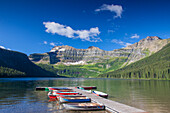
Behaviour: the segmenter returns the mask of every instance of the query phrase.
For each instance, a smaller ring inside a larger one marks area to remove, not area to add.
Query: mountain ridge
[[[30,77],[30,76],[34,77],[43,76],[43,77],[58,76],[58,75],[72,77],[96,77],[99,75],[105,75],[105,73],[112,72],[121,69],[148,57],[158,52],[166,45],[170,43],[170,38],[168,39],[162,39],[156,36],[149,36],[144,39],[140,40],[140,41],[121,49],[116,49],[112,51],[106,51],[101,49],[97,47],[91,46],[86,49],[77,49],[73,47],[67,45],[63,46],[55,46],[51,51],[41,54],[40,53],[32,54],[28,57],[26,54],[14,51],[4,49],[0,49],[0,76],[3,77]],[[162,73],[167,73],[167,70],[164,72]],[[161,62],[165,64],[167,63],[165,62]],[[163,57],[165,56],[160,56]],[[161,73],[163,72],[158,72]]]
[[[56,46],[52,48],[50,52],[48,52],[41,54],[38,53],[32,54],[29,55],[29,59],[34,62],[37,63],[41,63],[48,64],[46,63],[53,64],[64,64],[69,62],[71,63],[80,62],[80,61],[85,63],[83,64],[87,64],[87,62],[91,62],[95,63],[103,61],[101,60],[104,59],[109,59],[115,57],[126,57],[128,58],[126,63],[125,64],[125,65],[129,65],[129,64],[139,60],[154,53],[158,51],[169,42],[170,39],[162,39],[156,36],[149,36],[144,39],[140,40],[140,41],[126,47],[125,48],[117,49],[110,51],[106,51],[101,49],[97,47],[91,46],[86,49],[77,49],[73,47],[67,45],[61,46]]]
[[[170,79],[170,47],[170,43],[169,43],[162,48],[162,49],[155,53],[151,55],[150,56],[133,63],[125,67],[118,69],[114,71],[102,74],[98,74],[100,75],[97,77],[106,78],[117,78],[140,79],[163,79],[167,80]]]

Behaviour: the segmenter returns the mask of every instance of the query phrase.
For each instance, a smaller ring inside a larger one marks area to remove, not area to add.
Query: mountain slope
[[[115,70],[120,68],[127,59],[126,57],[115,57],[117,58],[108,59],[102,62],[97,63],[93,64],[92,65],[89,61],[89,64],[83,65],[62,65],[64,64],[57,65],[53,65],[53,70],[57,69],[58,70],[57,72],[59,75],[71,77],[77,77],[90,78],[94,78],[98,76],[98,74],[107,72]],[[40,66],[43,64],[37,64]],[[46,65],[48,64],[44,64],[42,65]],[[48,65],[50,65],[49,63]]]
[[[158,51],[169,42],[169,39],[162,39],[156,36],[149,36],[145,38],[134,44],[133,44],[121,49],[117,49],[112,51],[108,51],[102,50],[100,48],[92,46],[86,49],[77,49],[73,47],[69,46],[56,46],[49,52],[41,54],[37,53],[29,55],[29,59],[34,62],[36,63],[53,64],[57,64],[55,65],[61,64],[68,65],[73,64],[77,65],[82,64],[84,65],[89,63],[88,62],[94,63],[98,63],[103,62],[108,59],[111,59],[117,57],[126,57],[128,58],[125,64],[123,65],[128,65],[154,53]]]
[[[0,77],[25,77],[25,73],[11,68],[3,67],[1,65],[0,70]]]
[[[156,36],[149,36],[144,39],[140,40],[140,41],[126,47],[123,49],[131,49],[132,51],[128,58],[127,63],[128,64],[135,62],[147,56],[149,56],[154,53],[158,51],[168,43],[169,43],[170,39],[162,39]]]
[[[116,78],[144,78],[149,79],[147,78],[158,79],[170,79],[170,43],[165,46],[159,51],[152,55],[143,59],[131,64],[125,67],[112,72],[106,73],[104,74],[100,74],[98,77]]]
[[[97,77],[98,75],[117,70],[141,59],[149,56],[154,53],[158,51],[169,42],[170,39],[162,39],[156,36],[149,36],[144,39],[143,39],[136,43],[128,46],[124,48],[111,51],[105,51],[97,47],[91,46],[89,48],[85,49],[77,49],[73,47],[69,46],[56,46],[49,52],[41,54],[38,53],[29,55],[29,58],[31,61],[37,64],[45,69],[50,70],[51,72],[55,72],[59,74],[60,75],[72,77]],[[49,68],[53,66],[53,68],[49,69]],[[51,71],[53,70],[57,70],[55,71]],[[44,66],[42,65],[45,64]]]
[[[21,76],[31,77],[40,76],[55,76],[54,74],[43,69],[33,63],[28,59],[27,55],[24,54],[19,52],[7,50],[6,49],[2,49],[0,48],[0,77]]]

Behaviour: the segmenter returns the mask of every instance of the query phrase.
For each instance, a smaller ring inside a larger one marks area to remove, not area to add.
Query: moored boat
[[[89,90],[93,89],[97,89],[97,87],[95,86],[77,86],[79,87],[75,87],[79,89]]]
[[[87,97],[84,95],[56,95],[59,97]]]
[[[87,97],[66,97],[60,96],[59,99],[60,102],[63,103],[70,102],[74,103],[79,102],[91,102],[91,99]]]
[[[67,103],[69,104],[64,104],[62,105],[66,108],[64,109],[71,110],[104,110],[105,108],[106,107],[102,104],[94,103]]]
[[[49,90],[73,90],[66,87],[48,87]]]
[[[60,97],[87,97],[83,95],[57,95],[58,96],[56,96],[58,100],[59,98]]]
[[[49,98],[55,98],[59,99],[59,97],[87,97],[83,95],[77,95],[79,94],[73,95],[64,95],[58,94],[55,92],[49,92],[48,95]]]
[[[51,90],[55,92],[55,91],[66,92],[75,92],[73,90],[69,90],[65,89],[63,90]]]
[[[36,87],[36,91],[49,91],[48,87]]]
[[[52,94],[52,92],[49,92],[48,95],[49,98],[52,99],[54,98],[57,99],[57,96]]]
[[[92,93],[98,96],[106,98],[108,97],[108,94],[98,91],[92,91]]]
[[[76,92],[64,92],[56,91],[52,93],[54,94],[52,95],[78,95],[80,93]]]

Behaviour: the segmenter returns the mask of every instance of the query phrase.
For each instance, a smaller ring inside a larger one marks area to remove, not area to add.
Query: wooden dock
[[[70,88],[77,92],[82,93],[82,95],[84,95],[90,98],[91,98],[92,101],[98,103],[104,104],[106,108],[106,110],[110,111],[108,112],[117,113],[147,113],[146,111],[133,107],[123,104],[119,103],[118,102],[103,98],[90,93],[84,91],[80,89],[78,89],[74,87],[68,87]]]

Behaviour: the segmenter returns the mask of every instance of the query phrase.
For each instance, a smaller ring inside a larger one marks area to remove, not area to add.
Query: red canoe
[[[48,94],[48,97],[51,99],[57,98],[57,96],[52,94],[50,91]]]

